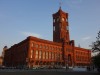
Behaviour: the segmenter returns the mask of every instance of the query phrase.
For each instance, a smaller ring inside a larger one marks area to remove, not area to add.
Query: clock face
[[[62,22],[63,21],[66,19],[62,18]]]

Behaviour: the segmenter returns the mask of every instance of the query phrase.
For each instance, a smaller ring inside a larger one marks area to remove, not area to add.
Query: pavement
[[[70,69],[69,70],[63,69],[45,69],[31,70],[25,70],[13,69],[15,70],[11,69],[6,69],[4,70],[0,70],[0,75],[100,75],[100,73],[99,73],[96,71],[74,71]]]

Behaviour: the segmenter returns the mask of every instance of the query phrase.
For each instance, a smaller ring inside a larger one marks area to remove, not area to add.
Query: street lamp
[[[67,69],[69,65],[68,66],[69,58],[68,60],[67,56],[65,56],[65,63],[66,69]]]
[[[56,56],[57,64],[57,68],[59,64],[59,59],[60,57],[58,53]]]

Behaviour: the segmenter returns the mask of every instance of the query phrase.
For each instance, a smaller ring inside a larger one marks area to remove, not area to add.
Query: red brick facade
[[[5,51],[4,58],[4,65],[7,66],[26,66],[30,67],[41,66],[53,66],[60,65],[77,66],[86,66],[90,64],[91,55],[91,51],[90,50],[78,47],[75,47],[74,40],[70,40],[68,25],[68,13],[63,12],[60,7],[57,13],[53,14],[53,41],[50,41],[38,38],[31,36],[27,37],[26,39],[19,43],[12,46],[12,47]]]
[[[0,55],[0,67],[1,65],[2,67],[3,59]]]

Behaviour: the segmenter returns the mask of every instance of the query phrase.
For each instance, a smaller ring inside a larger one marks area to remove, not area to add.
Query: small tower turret
[[[4,58],[5,52],[8,48],[7,46],[4,46],[2,54],[3,59]]]

